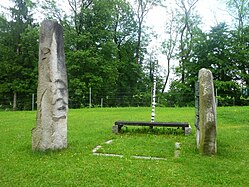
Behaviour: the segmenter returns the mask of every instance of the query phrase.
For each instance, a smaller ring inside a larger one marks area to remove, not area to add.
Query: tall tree
[[[135,17],[134,12],[132,8],[129,4],[122,0],[116,0],[116,5],[114,6],[114,10],[113,15],[114,13],[113,26],[113,38],[118,50],[118,57],[119,61],[121,61],[127,57],[127,55],[122,54],[122,46],[126,44],[131,41],[134,41],[135,39],[136,34],[137,24],[135,21]]]
[[[153,7],[159,4],[160,0],[133,0],[135,1],[135,5],[134,10],[135,8],[135,13],[137,17],[138,28],[137,29],[137,39],[136,56],[136,60],[138,64],[141,64],[142,62],[141,57],[142,35],[143,30],[143,26],[145,19],[146,16]]]
[[[4,74],[5,76],[3,84],[8,85],[8,90],[4,90],[13,94],[13,109],[15,110],[17,106],[17,94],[23,94],[29,90],[29,80],[31,80],[31,75],[34,75],[34,64],[37,63],[37,57],[35,54],[32,59],[26,50],[26,46],[24,38],[27,39],[28,35],[32,37],[30,42],[35,41],[37,44],[37,34],[33,35],[30,33],[37,33],[32,29],[36,27],[33,25],[32,10],[34,8],[34,4],[29,0],[13,0],[14,6],[8,9],[11,15],[11,20],[7,22],[7,26],[6,29],[1,29],[2,31],[3,44],[8,51],[8,55],[2,57],[2,67],[6,73]],[[33,49],[38,53],[38,48],[34,48],[34,47],[38,45],[34,45]]]
[[[71,95],[70,98],[71,103],[77,103],[84,106],[88,103],[89,88],[92,87],[93,100],[99,95],[109,95],[112,89],[111,89],[115,84],[117,74],[116,73],[116,59],[114,59],[116,51],[116,48],[114,44],[111,31],[112,25],[111,15],[113,8],[113,3],[106,3],[96,0],[93,4],[89,1],[82,1],[80,5],[75,1],[69,1],[71,8],[74,13],[72,19],[71,28],[65,30],[65,42],[69,79],[69,91]],[[81,97],[81,101],[77,100]]]
[[[247,38],[248,32],[248,28],[249,24],[248,20],[249,8],[249,0],[227,0],[227,5],[229,14],[234,18],[236,27],[236,32],[233,33],[234,37],[233,36],[234,48],[234,54],[232,59],[231,59],[236,65],[239,69],[239,78],[243,85],[247,87],[248,90],[249,88],[249,75],[248,77],[249,71],[249,65],[246,59],[248,52],[249,54],[248,47],[248,36]]]
[[[231,105],[235,103],[239,103],[240,94],[240,90],[238,84],[236,80],[238,75],[238,69],[237,64],[233,62],[234,50],[233,36],[231,31],[230,31],[225,23],[221,23],[209,30],[209,33],[204,33],[200,30],[193,35],[193,46],[191,56],[191,61],[186,64],[186,80],[185,84],[191,89],[191,93],[194,94],[194,85],[197,78],[199,69],[204,68],[210,69],[213,73],[216,88],[218,92],[220,100],[220,105]]]
[[[54,17],[64,25],[65,45],[66,61],[68,69],[69,83],[69,101],[71,106],[76,107],[84,106],[88,105],[89,93],[89,88],[91,87],[93,103],[101,98],[110,98],[105,100],[105,104],[108,104],[109,106],[117,104],[122,106],[132,104],[133,96],[140,92],[144,79],[141,65],[137,63],[136,53],[137,51],[137,36],[138,26],[135,13],[133,7],[124,0],[112,0],[107,3],[101,0],[86,0],[82,1],[74,0],[67,0],[71,11],[69,15],[63,15],[63,19],[59,20],[57,10],[60,9],[55,1],[46,0],[48,4],[46,6],[49,17]],[[142,52],[140,49],[139,53],[141,56]]]
[[[68,2],[71,8],[72,13],[73,11],[72,19],[74,24],[75,30],[78,35],[82,33],[84,30],[84,26],[86,19],[86,15],[92,6],[93,4],[93,0],[83,0],[79,1],[75,0],[68,0]]]
[[[236,25],[239,37],[243,36],[244,25],[249,23],[248,21],[249,5],[249,0],[227,0],[226,4],[227,4],[229,14],[234,18]]]
[[[117,65],[118,74],[117,79],[117,97],[116,102],[120,105],[124,105],[121,103],[128,103],[133,101],[133,95],[137,94],[138,84],[138,79],[140,79],[142,70],[140,66],[137,64],[136,57],[136,49],[137,45],[136,41],[137,29],[137,24],[135,20],[135,14],[132,6],[125,1],[121,0],[116,0],[114,8],[113,32],[113,38],[117,48],[117,56],[118,60]]]
[[[199,0],[177,0],[177,4],[180,9],[182,16],[181,20],[180,18],[181,23],[180,34],[180,48],[179,59],[180,63],[181,81],[183,83],[185,83],[185,67],[186,69],[185,63],[189,61],[190,61],[190,57],[193,43],[192,44],[193,32],[199,21],[199,17],[195,15],[194,10],[195,6],[198,1]]]
[[[45,19],[56,19],[61,25],[65,25],[66,24],[65,20],[66,14],[64,10],[60,7],[57,5],[58,1],[52,0],[45,0],[39,3],[41,3],[41,9],[40,13],[44,15],[45,17]]]
[[[176,49],[179,37],[180,25],[178,21],[180,15],[178,10],[171,7],[172,8],[168,11],[167,12],[169,16],[168,22],[166,23],[165,30],[165,37],[166,37],[165,41],[162,42],[163,54],[167,55],[166,56],[167,69],[166,76],[161,92],[163,93],[165,91],[167,83],[169,78],[171,65],[171,61],[175,58],[176,54]]]

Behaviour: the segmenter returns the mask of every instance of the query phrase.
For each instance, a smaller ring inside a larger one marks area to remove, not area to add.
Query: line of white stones
[[[180,156],[181,144],[180,142],[176,142],[175,145],[175,156],[174,154],[175,158],[178,158]]]
[[[96,152],[103,147],[100,145],[96,146],[92,151],[93,155],[95,156],[99,156],[114,157],[118,157],[123,158],[124,156],[125,155],[117,154],[101,153]],[[158,157],[146,156],[132,156],[130,157],[138,159],[155,160],[168,160],[165,158]],[[175,144],[175,158],[178,158],[180,155],[181,143],[177,142]],[[109,140],[104,143],[106,144],[110,144],[114,141],[113,140]]]
[[[122,159],[123,155],[115,154],[100,153],[97,153],[98,150],[102,148],[102,147],[103,146],[99,145],[97,146],[92,150],[93,154],[93,155],[98,156],[104,156],[117,157],[121,157]],[[106,144],[110,144],[114,141],[113,140],[109,140],[104,143]]]

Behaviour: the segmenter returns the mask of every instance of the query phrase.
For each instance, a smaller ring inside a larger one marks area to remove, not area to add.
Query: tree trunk
[[[170,59],[167,59],[167,67],[168,65],[167,69],[167,73],[165,81],[163,86],[161,94],[162,92],[163,94],[166,88],[167,83],[169,78],[170,70]]]
[[[141,40],[142,25],[143,24],[139,22],[138,37],[138,41],[136,51],[136,60],[137,64],[140,64],[141,62],[140,58],[140,54]]]
[[[185,64],[184,63],[186,62],[182,61],[182,70],[181,75],[182,73],[181,81],[183,85],[185,82]]]

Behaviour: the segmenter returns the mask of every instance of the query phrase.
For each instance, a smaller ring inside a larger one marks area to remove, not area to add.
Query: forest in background
[[[249,0],[227,0],[227,10],[233,18],[234,25],[229,27],[227,23],[218,23],[208,31],[203,31],[200,26],[202,21],[194,9],[199,0],[176,0],[176,8],[167,8],[167,0],[135,0],[133,5],[124,0],[67,0],[70,11],[65,13],[53,0],[46,0],[41,3],[37,3],[31,0],[12,0],[14,7],[7,7],[4,12],[0,14],[0,109],[30,110],[32,94],[36,94],[38,74],[39,29],[41,20],[37,22],[34,18],[34,13],[40,9],[45,19],[56,19],[64,27],[64,40],[69,89],[69,108],[89,107],[89,97],[91,97],[91,106],[96,107],[101,105],[105,107],[128,106],[151,106],[151,93],[153,73],[157,71],[157,102],[159,106],[194,106],[195,84],[198,78],[198,71],[202,68],[208,68],[213,72],[215,87],[218,94],[219,106],[242,105],[249,105],[248,89],[249,85],[249,25],[248,21],[249,9]],[[156,64],[157,60],[156,53],[150,53],[147,48],[150,42],[155,35],[144,23],[145,17],[154,6],[163,6],[169,17],[168,21],[165,25],[165,41],[162,41],[160,50],[165,54],[167,71],[161,71],[162,67]],[[166,86],[169,82],[169,73],[176,75],[167,91]],[[174,67],[173,63],[177,61],[178,66]]]

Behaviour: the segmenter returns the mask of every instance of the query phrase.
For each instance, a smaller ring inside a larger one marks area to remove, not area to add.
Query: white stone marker
[[[56,21],[46,20],[42,22],[40,30],[39,59],[39,65],[38,72],[39,76],[38,80],[37,99],[37,115],[36,128],[32,129],[32,149],[41,151],[62,149],[67,147],[67,122],[68,100],[68,89],[67,76],[65,62],[64,48],[63,29]]]
[[[216,136],[216,109],[214,91],[213,81],[213,77],[211,71],[204,68],[202,68],[199,72],[199,78],[198,76],[199,82],[199,130],[197,130],[196,139],[197,137],[197,148],[199,149],[200,153],[207,155],[212,155],[217,153]]]

